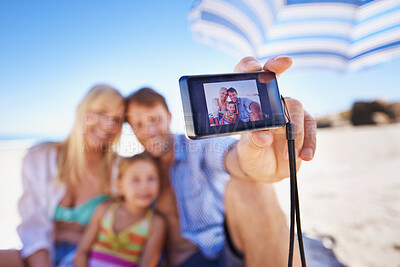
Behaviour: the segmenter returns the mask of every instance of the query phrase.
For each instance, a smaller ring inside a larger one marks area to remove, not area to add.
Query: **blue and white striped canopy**
[[[291,56],[294,60],[294,67],[328,68],[340,70],[356,70],[371,66],[400,56],[400,0],[232,0],[198,0],[190,11],[189,17],[194,38],[200,42],[205,43],[231,53],[240,58],[244,56],[251,55],[263,60],[278,55],[284,55]]]

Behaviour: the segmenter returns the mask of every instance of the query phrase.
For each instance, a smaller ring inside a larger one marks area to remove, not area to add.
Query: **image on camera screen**
[[[250,80],[230,81],[207,83],[203,84],[205,94],[210,127],[211,126],[215,126],[231,124],[235,124],[240,121],[245,122],[263,120],[262,110],[260,104],[261,103],[257,87],[257,83],[255,79]]]

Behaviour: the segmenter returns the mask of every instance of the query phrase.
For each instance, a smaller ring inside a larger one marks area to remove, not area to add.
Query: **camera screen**
[[[246,73],[239,73],[212,75],[194,76],[185,76],[180,79],[180,83],[185,116],[186,128],[188,137],[193,139],[219,135],[232,134],[239,132],[258,130],[279,127],[285,125],[285,120],[280,95],[274,73],[270,72],[248,72]]]
[[[260,102],[261,103],[257,87],[256,79],[251,80],[246,80],[226,82],[204,83],[204,88],[208,112],[210,126],[217,126],[221,125],[234,124],[240,121],[244,122],[264,120],[264,117],[262,113]],[[268,118],[269,114],[265,114],[266,118]]]

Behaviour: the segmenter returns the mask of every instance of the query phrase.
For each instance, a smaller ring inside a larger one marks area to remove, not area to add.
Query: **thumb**
[[[257,180],[262,181],[264,177],[267,178],[272,175],[276,172],[276,159],[274,149],[272,144],[274,139],[273,134],[269,131],[256,131],[258,132],[247,133],[242,135],[237,147],[238,154],[239,158],[239,164],[242,171],[249,176],[254,178]]]
[[[261,148],[265,148],[271,146],[273,142],[273,136],[271,132],[267,131],[257,131],[251,133],[251,141],[252,141],[254,146]]]

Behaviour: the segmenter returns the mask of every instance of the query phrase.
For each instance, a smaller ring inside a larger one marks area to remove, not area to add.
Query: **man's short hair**
[[[230,93],[228,92],[235,92],[237,95],[237,92],[235,88],[231,87],[227,90],[228,94]]]
[[[167,112],[169,109],[165,99],[163,96],[154,90],[150,88],[142,88],[134,92],[125,98],[125,102],[127,107],[130,103],[135,102],[139,104],[147,106],[152,107],[159,103],[166,108]]]

